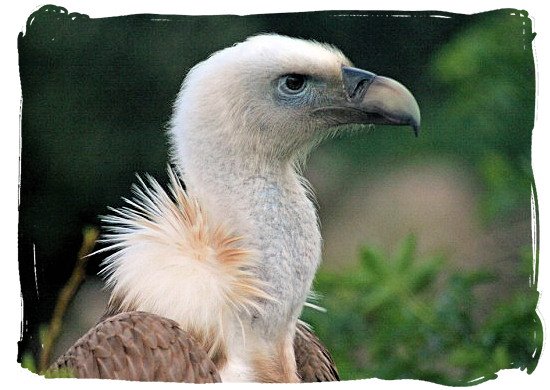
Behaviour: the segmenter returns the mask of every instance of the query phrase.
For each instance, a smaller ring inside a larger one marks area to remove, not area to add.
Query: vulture
[[[103,238],[109,251],[101,271],[111,294],[106,312],[99,322],[51,365],[49,371],[68,369],[75,377],[188,382],[303,382],[339,380],[332,357],[307,325],[298,319],[311,292],[313,278],[321,260],[321,236],[312,193],[301,172],[307,154],[324,139],[350,128],[350,124],[410,125],[417,135],[420,124],[420,110],[412,93],[397,81],[354,67],[342,52],[329,44],[266,33],[218,51],[189,71],[175,100],[167,132],[170,143],[169,183],[164,187],[151,177],[140,178],[125,206],[104,217],[105,231]]]

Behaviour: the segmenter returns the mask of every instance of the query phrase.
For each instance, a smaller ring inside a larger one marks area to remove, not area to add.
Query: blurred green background
[[[324,143],[310,158],[306,172],[317,194],[324,245],[324,262],[315,282],[317,301],[328,313],[306,308],[303,315],[333,354],[343,379],[370,378],[413,378],[454,385],[492,378],[500,368],[521,368],[531,372],[536,366],[542,343],[542,327],[535,311],[537,300],[537,265],[533,258],[532,223],[532,176],[530,154],[535,102],[535,83],[531,23],[526,11],[505,9],[470,16],[440,12],[362,11],[336,11],[244,16],[200,16],[140,15],[95,19],[54,6],[46,6],[30,16],[24,33],[18,39],[23,100],[19,244],[19,258],[24,314],[18,360],[26,353],[40,354],[40,327],[49,321],[59,291],[69,277],[82,241],[82,228],[99,224],[98,215],[107,213],[107,206],[120,206],[138,172],[148,172],[162,181],[166,179],[167,144],[164,132],[174,98],[188,69],[215,51],[262,32],[274,32],[335,44],[359,67],[399,80],[415,94],[421,108],[423,125],[419,139],[403,128],[376,127]],[[107,298],[96,276],[101,258],[90,259],[87,279],[69,310],[55,354],[63,352],[100,317]]]

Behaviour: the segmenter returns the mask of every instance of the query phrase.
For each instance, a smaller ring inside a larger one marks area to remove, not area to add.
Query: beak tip
[[[410,124],[413,130],[415,137],[418,137],[420,132],[420,120],[412,120]]]
[[[413,130],[415,137],[418,137],[420,132],[421,123],[420,110],[418,104],[414,98],[411,93],[411,98],[414,103],[414,107],[411,107],[411,110],[412,114],[410,118],[409,123],[413,129]]]

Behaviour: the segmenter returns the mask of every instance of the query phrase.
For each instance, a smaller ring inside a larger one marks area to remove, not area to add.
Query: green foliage
[[[456,272],[444,278],[445,262],[442,257],[420,258],[416,257],[416,241],[413,235],[405,239],[396,255],[390,256],[368,247],[361,250],[358,268],[344,274],[320,273],[316,281],[316,289],[327,297],[320,303],[327,308],[328,314],[306,312],[305,316],[332,352],[343,379],[353,379],[374,377],[386,379],[420,379],[450,385],[465,385],[479,378],[484,380],[496,377],[496,372],[505,368],[527,368],[529,373],[535,368],[542,343],[542,328],[535,311],[538,294],[535,290],[526,290],[498,306],[481,321],[474,316],[475,309],[479,307],[475,292],[476,287],[495,281],[495,277],[486,271]]]
[[[21,366],[26,369],[33,373],[38,374],[38,370],[36,362],[32,354],[30,353],[25,353],[22,358],[21,362]],[[47,371],[43,373],[44,377],[49,379],[56,378],[73,378],[75,377],[69,368],[64,368],[59,370],[53,371]]]
[[[49,379],[60,378],[75,378],[75,376],[70,369],[66,368],[62,368],[62,369],[54,371],[46,371],[44,374],[45,378]]]
[[[44,372],[40,372],[36,361],[32,353],[27,352],[23,354],[21,361],[21,366],[26,369],[33,373],[38,374],[42,374],[46,378],[75,378],[72,372],[69,368],[62,368],[58,370],[52,371],[47,370]],[[47,336],[48,326],[44,324],[39,327],[39,335],[42,346]]]
[[[510,160],[502,153],[491,151],[481,158],[478,166],[481,177],[487,190],[481,200],[480,209],[481,214],[486,220],[503,213],[516,209],[517,205],[527,202],[530,198],[530,191],[532,182],[531,169],[529,162],[525,159],[519,167],[514,167]]]
[[[49,379],[60,378],[76,378],[72,372],[69,368],[61,368],[63,369],[49,371],[49,369],[43,373],[44,377]],[[36,362],[34,358],[31,353],[25,353],[22,358],[21,362],[21,366],[26,369],[33,373],[37,374],[39,373],[37,367]]]
[[[520,207],[529,207],[532,178],[530,159],[531,134],[534,123],[535,95],[535,76],[531,40],[535,37],[531,32],[531,23],[525,11],[513,13],[489,15],[458,34],[434,56],[430,71],[426,73],[430,83],[439,92],[431,91],[436,100],[427,96],[424,104],[436,108],[428,112],[424,122],[434,137],[433,142],[443,151],[457,155],[471,164],[485,190],[482,195],[481,215],[486,221],[498,216],[508,216]]]
[[[37,369],[35,360],[31,353],[28,352],[22,355],[21,366],[26,369],[32,372],[33,373],[37,373]]]

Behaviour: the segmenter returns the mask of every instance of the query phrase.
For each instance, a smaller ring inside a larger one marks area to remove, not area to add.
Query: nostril
[[[371,83],[367,81],[369,80],[364,79],[362,81],[361,79],[349,97],[352,98],[353,98],[360,93],[360,91],[364,89],[363,87],[367,86]]]
[[[363,94],[376,77],[376,74],[356,68],[344,66],[342,68],[342,76],[344,88],[348,97],[352,99]]]

